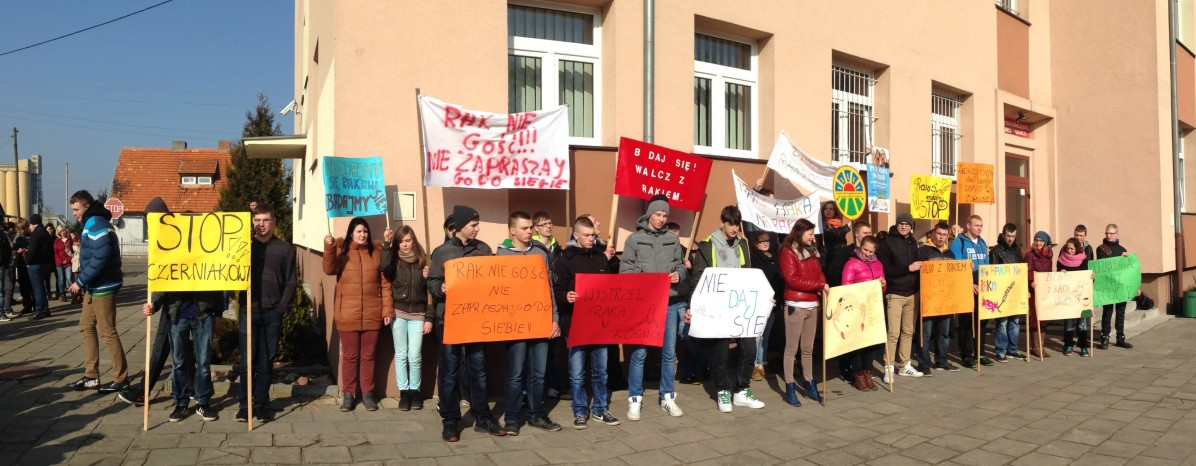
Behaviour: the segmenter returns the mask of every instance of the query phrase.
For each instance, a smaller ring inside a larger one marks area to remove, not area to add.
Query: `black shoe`
[[[422,410],[424,406],[424,402],[422,396],[418,390],[411,390],[409,399],[411,409],[416,410]]]
[[[1116,341],[1115,346],[1126,349],[1132,349],[1133,347],[1134,346],[1127,341],[1123,339]]]
[[[269,410],[264,406],[259,407],[254,407],[254,417],[255,421],[263,423],[271,421],[272,417]]]
[[[987,357],[985,356],[981,356],[979,360],[980,364],[986,367],[993,366],[994,362]]]
[[[506,436],[518,436],[520,433],[520,425],[517,423],[507,423],[505,427]]]
[[[619,425],[621,421],[617,418],[609,411],[605,411],[604,413],[599,414],[595,413],[592,417],[596,420],[605,424],[614,426]]]
[[[580,430],[585,429],[589,426],[587,424],[588,416],[584,414],[575,415],[573,424],[573,428]]]
[[[699,377],[692,375],[683,376],[680,380],[681,384],[697,385],[701,385],[702,381]]]
[[[214,421],[218,420],[218,415],[216,411],[211,408],[207,405],[198,405],[194,411],[200,416],[203,421]]]
[[[1097,349],[1106,350],[1108,350],[1107,349],[1109,345],[1109,337],[1106,335],[1102,335],[1099,343],[1096,345]]]
[[[411,408],[411,398],[410,391],[406,390],[402,390],[400,393],[399,406],[400,411],[409,411]]]
[[[508,435],[508,431],[499,426],[497,422],[492,420],[475,423],[474,430],[477,432],[486,433],[495,436],[504,436]]]
[[[247,422],[249,417],[247,408],[241,407],[237,412],[234,419],[238,422]]]
[[[118,393],[118,398],[119,400],[135,406],[142,406],[144,403],[144,397],[143,393],[131,387]]]
[[[995,358],[996,362],[1001,363],[1007,363],[1009,362],[1009,358],[1005,355],[997,355]]]
[[[100,387],[100,383],[99,379],[95,379],[86,377],[82,377],[81,379],[75,382],[68,385],[68,387],[78,391],[98,389]]]
[[[528,425],[552,432],[559,431],[562,429],[561,425],[552,421],[546,417],[541,418],[529,420]]]
[[[354,408],[354,396],[349,394],[342,394],[342,402],[339,408],[340,412],[351,412]]]
[[[186,417],[189,412],[188,408],[185,406],[177,406],[169,417],[169,422],[178,422],[186,418]]]
[[[944,364],[936,366],[935,367],[936,370],[941,370],[951,372],[956,372],[960,371],[960,368],[948,362],[944,363]]]
[[[368,411],[376,411],[379,407],[377,402],[374,398],[374,393],[369,392],[363,393],[362,406]]]
[[[459,440],[459,436],[456,425],[444,425],[442,432],[442,439],[446,442],[456,442]]]
[[[970,358],[961,358],[961,364],[965,367],[972,369],[976,369],[977,367],[976,362],[974,359]]]
[[[35,314],[32,318],[32,320],[41,320],[50,317],[50,315],[47,311],[47,313],[43,313]]]
[[[114,381],[100,386],[99,385],[98,392],[102,394],[113,393],[123,391],[129,388],[129,384],[126,382],[121,382],[119,383]]]

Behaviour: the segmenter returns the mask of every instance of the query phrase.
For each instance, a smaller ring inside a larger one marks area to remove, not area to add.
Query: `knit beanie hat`
[[[453,207],[452,222],[458,230],[462,228],[473,220],[478,220],[480,217],[479,213],[471,207],[463,205],[457,205]]]
[[[1044,231],[1039,231],[1034,234],[1034,240],[1041,240],[1048,246],[1052,244],[1049,234]]]
[[[670,213],[670,209],[667,196],[658,194],[650,198],[645,215],[650,215],[658,211],[663,211],[666,215]]]
[[[897,225],[901,223],[906,223],[910,225],[914,225],[914,220],[911,214],[907,213],[902,213],[897,215],[896,220]]]
[[[32,214],[29,218],[29,222],[30,224],[39,225],[42,223],[42,218],[40,214]]]

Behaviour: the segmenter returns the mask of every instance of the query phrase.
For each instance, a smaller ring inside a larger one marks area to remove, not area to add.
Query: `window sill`
[[[999,5],[994,5],[996,9],[1014,18],[1028,26],[1032,26],[1031,22],[1017,13],[1007,9]]]

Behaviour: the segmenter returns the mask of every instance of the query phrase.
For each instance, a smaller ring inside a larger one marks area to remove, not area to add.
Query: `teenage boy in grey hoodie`
[[[555,300],[550,299],[552,306],[552,331],[548,339],[532,339],[507,342],[506,395],[505,427],[508,435],[517,436],[520,430],[520,410],[522,406],[522,396],[526,389],[528,401],[528,425],[549,431],[559,431],[562,427],[549,419],[543,406],[545,374],[550,339],[560,337],[559,316]],[[529,283],[544,280],[551,286],[551,272],[548,247],[533,238],[533,225],[531,215],[522,211],[516,211],[509,216],[508,225],[510,237],[499,246],[495,256],[534,255],[544,260],[546,275]]]
[[[667,273],[671,284],[661,352],[662,358],[659,392],[661,409],[673,416],[682,416],[683,412],[675,401],[674,379],[676,366],[676,341],[678,326],[687,308],[687,293],[683,291],[686,271],[684,263],[684,253],[678,246],[680,241],[678,236],[669,232],[666,227],[670,210],[667,196],[657,195],[650,199],[645,213],[637,221],[637,231],[626,238],[619,273]],[[629,345],[631,352],[628,375],[629,397],[628,419],[636,422],[640,419],[643,390],[643,374],[647,351],[647,346]]]
[[[708,351],[711,371],[717,391],[716,399],[719,412],[732,412],[732,405],[759,409],[764,407],[764,403],[755,398],[750,389],[751,376],[757,351],[755,338],[713,338],[701,340],[701,345]],[[751,257],[746,241],[739,238],[742,217],[738,208],[734,205],[723,208],[720,215],[721,227],[697,245],[697,252],[693,259],[693,277],[699,279],[707,267],[730,268],[750,268]],[[728,367],[729,345],[736,342],[742,356],[733,375]]]

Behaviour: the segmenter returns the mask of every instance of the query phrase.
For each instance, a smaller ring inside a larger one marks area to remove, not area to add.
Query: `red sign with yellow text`
[[[623,137],[620,141],[617,158],[614,193],[618,195],[638,198],[647,200],[656,195],[661,194],[668,197],[670,206],[695,211],[700,210],[712,164],[711,160],[695,155]]]

